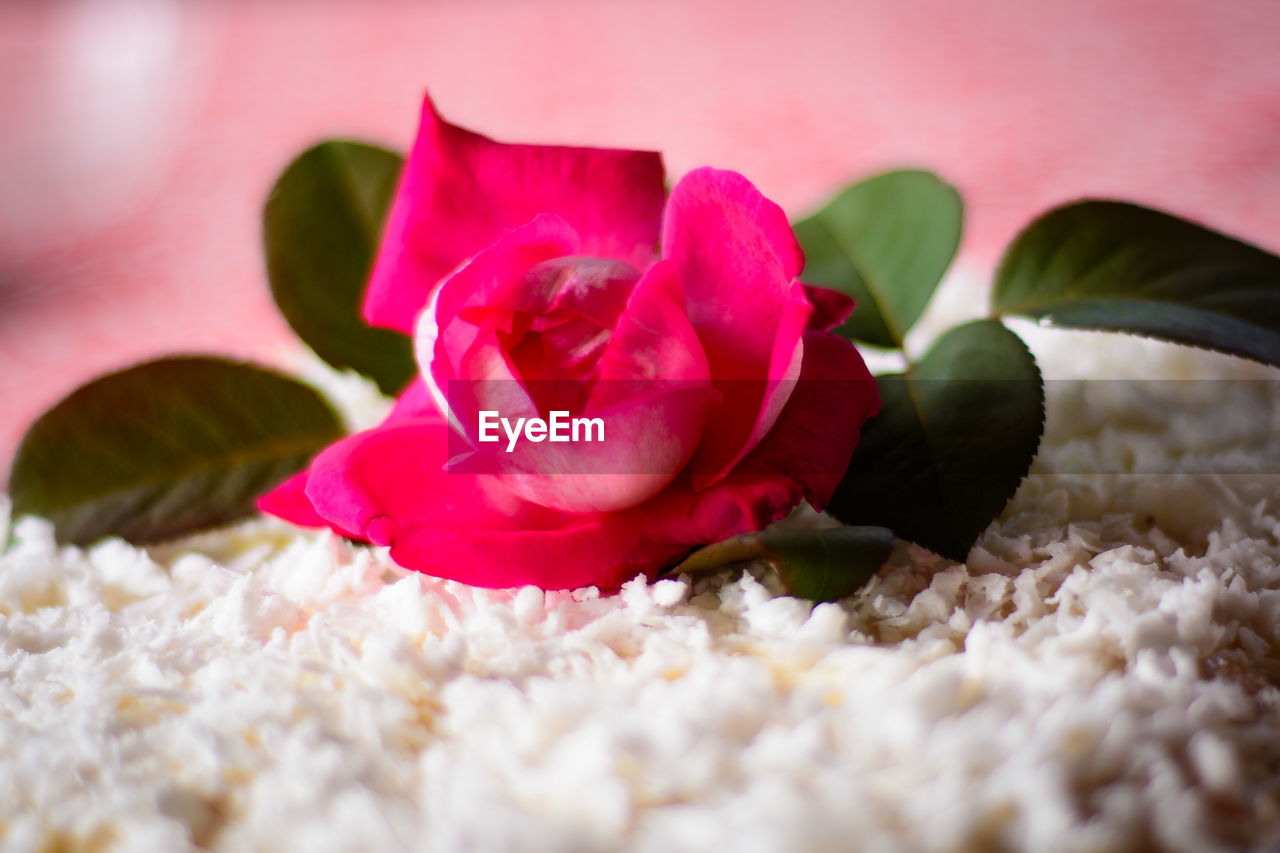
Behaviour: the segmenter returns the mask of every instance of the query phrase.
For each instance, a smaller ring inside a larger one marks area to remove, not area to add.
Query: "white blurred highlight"
[[[10,175],[10,185],[0,197],[0,233],[28,250],[59,244],[69,236],[103,228],[136,211],[157,193],[173,163],[196,55],[183,43],[180,8],[173,0],[84,0],[65,6],[44,65],[30,69],[33,94],[23,115],[13,116],[7,139],[0,140],[0,152],[9,162],[22,162],[25,168]]]

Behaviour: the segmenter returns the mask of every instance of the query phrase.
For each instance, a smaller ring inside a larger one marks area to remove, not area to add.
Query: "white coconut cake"
[[[381,551],[264,518],[148,550],[109,540],[86,550],[56,546],[47,521],[3,518],[9,546],[0,556],[0,842],[11,850],[648,850],[652,851],[1265,849],[1280,842],[1280,383],[1274,370],[1150,341],[1022,327],[1049,377],[1160,376],[1208,383],[1049,383],[1049,429],[1033,474],[960,566],[904,543],[869,586],[838,604],[789,599],[763,565],[626,586],[620,594],[481,590],[400,570]],[[365,423],[386,403],[352,378],[327,381]],[[831,523],[807,513],[791,524]]]

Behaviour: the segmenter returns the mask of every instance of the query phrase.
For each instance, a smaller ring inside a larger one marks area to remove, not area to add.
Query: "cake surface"
[[[12,522],[0,570],[0,841],[12,849],[307,849],[703,850],[992,849],[1264,848],[1280,840],[1280,454],[1274,438],[1280,395],[1274,372],[1223,357],[1134,339],[1026,330],[1049,380],[1048,432],[1032,475],[961,566],[903,544],[877,578],[849,600],[819,606],[784,596],[764,566],[627,585],[619,595],[482,590],[398,570],[381,551],[263,519],[148,550],[110,540],[87,550],[57,547],[48,524],[35,518]],[[1063,377],[1141,376],[1180,381],[1070,383]],[[374,418],[369,397],[355,407]]]

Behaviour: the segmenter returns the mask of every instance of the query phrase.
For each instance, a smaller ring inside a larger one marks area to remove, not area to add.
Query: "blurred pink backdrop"
[[[969,203],[963,261],[986,269],[1020,226],[1047,206],[1082,195],[1123,196],[1195,218],[1280,250],[1280,9],[1275,0],[1073,0],[1069,2],[758,0],[595,2],[589,0],[275,3],[106,0],[36,3],[0,3],[0,400],[0,462],[5,467],[26,424],[77,384],[105,370],[166,352],[214,352],[277,363],[290,335],[270,303],[260,253],[259,209],[274,178],[293,155],[318,138],[339,135],[405,148],[412,138],[421,92],[429,88],[446,117],[501,139],[662,149],[673,177],[703,163],[741,170],[794,215],[805,213],[848,179],[895,165],[926,165],[958,185]]]

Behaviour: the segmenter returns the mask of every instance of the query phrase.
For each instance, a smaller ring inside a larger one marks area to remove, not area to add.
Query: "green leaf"
[[[15,514],[38,514],[53,520],[60,541],[85,545],[110,534],[136,543],[154,542],[237,519],[255,511],[254,499],[304,466],[315,453],[344,434],[339,419],[314,389],[259,367],[211,358],[181,357],[150,362],[98,378],[73,392],[38,419],[20,442],[9,479]]]
[[[384,393],[394,396],[417,373],[409,336],[367,326],[361,315],[361,303],[383,224],[404,161],[397,154],[374,146],[344,141],[328,141],[313,147],[295,159],[278,180],[264,208],[264,236],[267,270],[273,297],[292,328],[323,360],[338,368],[351,368],[373,379]]]
[[[847,188],[817,213],[793,227],[807,257],[803,281],[837,290],[854,298],[858,306],[849,321],[835,330],[849,338],[879,346],[900,349],[909,329],[920,317],[958,248],[963,222],[963,203],[958,191],[928,171],[903,170],[884,173]]]
[[[868,581],[887,560],[894,545],[893,532],[879,527],[844,527],[818,530],[769,530],[739,535],[697,550],[672,570],[672,574],[712,570],[727,564],[763,558],[774,567],[790,595],[815,601],[833,601],[847,596]]]
[[[1043,318],[1058,326],[1131,332],[1225,352],[1280,366],[1280,257],[1225,235],[1159,211],[1123,202],[1083,201],[1052,210],[1028,226],[1006,250],[997,271],[992,300],[995,312]]]
[[[1044,393],[1039,371],[1023,342],[996,320],[981,320],[954,328],[941,336],[924,358],[905,373],[878,377],[882,401],[882,412],[865,425],[850,466],[827,511],[846,523],[881,525],[952,560],[963,561],[973,543],[993,519],[999,515],[1027,473],[1037,451],[1044,424]]]

